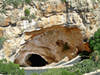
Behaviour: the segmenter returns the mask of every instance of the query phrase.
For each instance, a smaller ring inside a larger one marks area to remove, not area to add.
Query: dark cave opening
[[[30,54],[27,56],[29,56],[27,60],[26,59],[27,64],[33,67],[39,67],[44,66],[49,63],[39,55],[35,54]]]

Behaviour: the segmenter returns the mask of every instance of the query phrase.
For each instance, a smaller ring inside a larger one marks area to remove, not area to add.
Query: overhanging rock
[[[79,52],[86,51],[88,51],[89,53],[90,50],[86,43],[83,42],[83,38],[80,32],[82,31],[79,28],[75,27],[70,28],[62,26],[53,26],[48,28],[47,28],[36,31],[28,32],[24,33],[28,36],[30,36],[30,37],[27,41],[27,42],[19,52],[14,62],[21,65],[22,66],[34,66],[32,67],[37,66],[46,66],[44,65],[49,64],[53,62],[57,62],[64,58],[66,56],[70,59],[68,60],[72,59],[77,56]]]

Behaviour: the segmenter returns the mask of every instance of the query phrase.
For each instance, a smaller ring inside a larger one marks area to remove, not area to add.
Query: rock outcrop
[[[100,5],[98,1],[96,0],[94,0],[94,2],[91,0],[67,0],[67,2],[66,3],[61,0],[48,0],[44,1],[36,0],[31,0],[33,1],[29,4],[27,4],[19,5],[18,8],[13,6],[13,4],[8,4],[4,7],[2,6],[4,1],[7,1],[5,0],[0,0],[0,28],[1,26],[0,32],[0,36],[8,37],[7,38],[7,39],[4,43],[3,49],[0,52],[2,52],[0,55],[0,57],[5,58],[9,61],[14,61],[16,54],[19,53],[19,50],[22,50],[23,45],[27,45],[25,43],[32,39],[36,35],[30,31],[37,33],[40,31],[36,31],[42,28],[45,30],[44,28],[50,27],[56,25],[64,25],[68,27],[77,27],[82,30],[81,31],[82,35],[86,38],[93,36],[93,35],[98,28],[100,28],[100,12]],[[30,10],[30,14],[27,18],[32,20],[31,21],[24,19],[26,20],[22,20],[22,17],[26,17],[24,13],[25,9],[29,9]],[[32,19],[31,18],[31,17],[33,13],[37,17]],[[41,57],[41,55],[35,57],[40,57],[45,59],[47,61],[44,57]],[[58,57],[57,59],[56,57],[54,61],[58,61]],[[59,60],[64,57],[63,55]],[[73,34],[70,34],[70,36],[73,36]],[[4,57],[1,56],[4,54]],[[71,40],[74,38],[70,38]],[[63,42],[61,45],[63,46]],[[76,32],[75,34],[78,35]],[[30,36],[34,35],[33,37]],[[87,45],[86,42],[85,45]],[[31,33],[26,33],[29,32]],[[28,35],[23,35],[26,34]],[[57,41],[60,42],[62,41]],[[70,58],[71,59],[74,57]],[[6,14],[5,12],[6,10]],[[76,36],[78,37],[80,36]],[[35,56],[34,54],[33,56]],[[49,61],[48,63],[50,63]],[[42,32],[41,33],[42,35]]]
[[[28,36],[30,36],[27,42],[19,52],[14,62],[21,65],[22,66],[31,66],[37,61],[33,58],[36,58],[35,55],[35,54],[40,56],[45,60],[46,64],[49,63],[49,64],[53,62],[57,62],[64,58],[66,55],[69,59],[69,60],[77,56],[79,52],[86,51],[90,52],[90,50],[88,46],[83,42],[83,38],[80,32],[81,30],[79,28],[75,27],[70,28],[61,26],[54,26],[47,28],[39,30],[39,31],[28,32],[24,33]],[[41,61],[39,61],[37,57],[37,60],[41,63],[43,62]],[[31,60],[28,59],[32,58],[31,59]],[[43,66],[42,64],[41,66]]]

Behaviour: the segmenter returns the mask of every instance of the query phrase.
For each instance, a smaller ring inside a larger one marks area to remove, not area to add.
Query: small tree
[[[25,16],[29,16],[30,14],[30,10],[29,9],[25,9]]]

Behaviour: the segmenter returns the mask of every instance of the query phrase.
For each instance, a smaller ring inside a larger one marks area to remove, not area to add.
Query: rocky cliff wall
[[[18,8],[14,8],[12,5],[8,5],[3,9],[6,10],[6,13],[0,13],[1,18],[0,19],[0,36],[8,37],[7,38],[7,40],[5,41],[3,49],[1,50],[1,54],[1,58],[0,59],[5,58],[6,58],[11,61],[14,61],[14,59],[19,51],[29,39],[30,36],[29,35],[25,35],[25,32],[30,32],[36,30],[40,30],[41,28],[45,28],[50,27],[54,25],[63,25],[67,27],[77,27],[81,29],[82,30],[81,32],[84,37],[85,38],[93,36],[93,34],[99,27],[100,22],[99,19],[100,18],[98,13],[99,11],[99,2],[95,1],[95,2],[90,1],[92,0],[80,0],[82,1],[77,0],[73,0],[69,1],[69,0],[65,3],[60,0],[48,0],[44,2],[38,1],[33,0],[30,4],[24,4],[23,8],[22,5],[19,5]],[[31,20],[31,22],[28,20],[22,20],[21,18],[26,15],[24,13],[25,9],[29,9],[30,10],[30,14],[34,13],[36,16],[36,18]],[[3,1],[1,0],[0,5],[1,8],[0,8],[2,11],[2,7]],[[2,56],[2,55],[6,55],[4,56]]]

